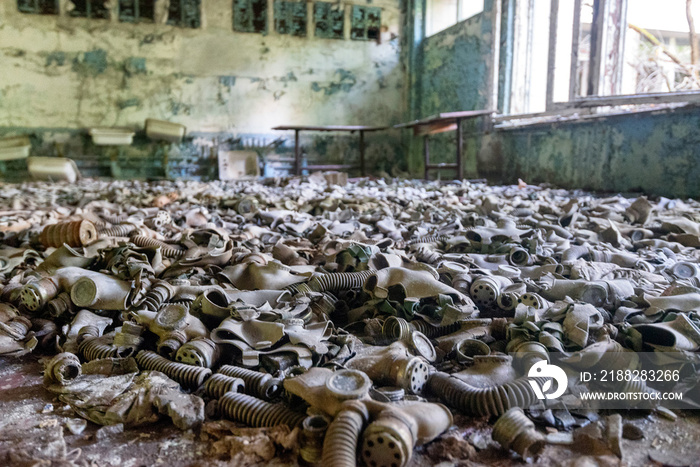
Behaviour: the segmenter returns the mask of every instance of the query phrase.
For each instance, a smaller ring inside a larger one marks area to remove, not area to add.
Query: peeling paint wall
[[[14,0],[0,1],[0,135],[35,129],[51,133],[72,132],[94,126],[120,126],[142,129],[145,118],[157,118],[185,124],[190,132],[209,134],[254,135],[269,139],[285,135],[272,132],[271,127],[287,124],[325,125],[373,125],[394,124],[403,120],[405,109],[405,69],[401,66],[399,46],[400,12],[397,0],[373,0],[372,7],[382,8],[380,41],[313,38],[313,27],[309,28],[312,38],[277,33],[269,20],[266,35],[233,31],[233,2],[229,0],[202,1],[201,27],[197,29],[179,28],[164,24],[166,18],[157,16],[155,24],[119,22],[115,0],[109,20],[90,19],[20,13]],[[352,6],[346,5],[346,34],[349,39],[349,22]],[[273,7],[265,10],[272,21]],[[92,152],[105,155],[99,147]]]
[[[465,110],[484,109],[488,101],[488,66],[491,50],[491,13],[494,3],[490,0],[485,0],[484,11],[445,30],[422,40],[418,48],[414,76],[412,97],[414,101],[412,118],[416,119],[425,118],[438,113]],[[430,146],[431,161],[440,162],[453,162],[455,157],[455,132],[449,132],[432,136]],[[464,176],[469,177],[476,176],[476,146],[469,136],[477,132],[480,127],[473,121],[466,121],[464,125],[465,144],[464,148]],[[422,170],[423,148],[420,138],[413,138],[410,151],[411,167],[415,170]],[[455,171],[446,171],[441,175],[453,177]]]
[[[418,83],[420,98],[419,113],[422,118],[442,112],[469,110],[481,108],[485,105],[487,97],[486,64],[489,56],[483,56],[482,23],[482,14],[478,14],[424,40],[422,47],[422,66]]]
[[[529,183],[548,182],[559,186],[613,192],[626,192],[641,191],[648,194],[672,197],[700,197],[700,109],[693,107],[666,112],[631,114],[580,122],[545,124],[517,129],[500,130],[495,133],[493,149],[496,157],[484,159],[481,163],[485,169],[498,170],[504,181],[513,182],[520,178]],[[492,167],[496,160],[503,161],[498,167]]]

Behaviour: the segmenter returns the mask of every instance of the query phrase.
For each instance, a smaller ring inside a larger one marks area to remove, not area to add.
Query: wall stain
[[[125,60],[124,65],[124,71],[126,76],[129,77],[139,74],[147,74],[146,61],[146,57],[130,57]]]
[[[79,74],[86,76],[96,76],[105,72],[108,66],[107,57],[107,52],[103,49],[94,49],[94,50],[86,52],[80,54],[74,59],[72,69]]]
[[[55,51],[50,53],[49,53],[47,57],[45,66],[48,67],[55,63],[58,66],[64,66],[66,59],[66,54],[61,51]]]
[[[317,82],[312,82],[311,87],[312,91],[317,92],[323,91],[325,96],[329,96],[341,92],[349,93],[353,87],[357,83],[357,79],[352,71],[341,69],[337,69],[335,74],[338,75],[338,81],[329,82],[327,86],[322,86]]]
[[[130,107],[139,107],[141,104],[141,100],[138,98],[134,97],[132,98],[121,100],[119,100],[117,104],[119,108],[123,110],[124,109]]]
[[[219,78],[219,82],[221,85],[226,87],[230,89],[231,88],[235,86],[236,82],[236,76],[220,76]]]

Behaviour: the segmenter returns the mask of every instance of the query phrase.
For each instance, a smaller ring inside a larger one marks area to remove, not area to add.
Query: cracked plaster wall
[[[272,9],[268,9],[268,31],[266,35],[232,31],[232,2],[228,0],[202,1],[202,28],[188,29],[165,25],[162,12],[157,14],[156,24],[135,24],[118,22],[115,0],[110,20],[104,20],[21,14],[14,0],[0,2],[0,56],[4,65],[0,69],[0,134],[15,134],[35,129],[45,136],[80,131],[93,126],[120,126],[142,129],[146,117],[164,119],[187,125],[188,131],[203,134],[225,133],[269,140],[283,135],[271,131],[272,127],[285,124],[325,125],[374,125],[395,124],[402,120],[405,100],[404,70],[399,60],[400,10],[397,0],[376,0],[370,5],[383,8],[381,41],[334,40],[276,34],[272,26]],[[380,156],[385,149],[373,148],[369,140],[368,157]],[[316,147],[316,137],[309,134],[304,143]],[[383,148],[390,135],[379,140]],[[68,0],[62,0],[62,13]]]

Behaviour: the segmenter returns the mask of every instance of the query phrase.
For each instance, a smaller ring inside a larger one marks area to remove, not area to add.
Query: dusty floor
[[[35,352],[20,358],[0,358],[0,405],[4,416],[0,418],[0,465],[112,466],[267,465],[299,465],[296,438],[299,428],[290,433],[286,426],[259,429],[247,428],[225,420],[208,419],[196,430],[180,431],[168,420],[139,429],[115,430],[88,422],[83,430],[74,428],[85,422],[71,408],[45,389],[42,383],[43,351],[38,348]],[[621,412],[628,431],[637,430],[637,439],[622,439],[621,453],[615,454],[606,440],[605,421],[611,413],[575,414],[572,431],[559,432],[548,425],[539,426],[539,431],[546,434],[548,443],[534,464],[544,466],[633,466],[652,465],[685,466],[700,465],[700,412],[675,410],[674,414],[638,410]],[[505,450],[492,439],[493,419],[468,417],[454,410],[454,426],[434,441],[415,449],[410,466],[435,465],[493,465],[500,466],[525,464],[516,454]],[[453,187],[433,198],[427,197],[425,212],[409,223],[446,224],[448,216],[438,211],[453,204],[473,202],[476,196],[468,190],[480,193],[479,205],[471,205],[465,214],[494,211],[500,199],[488,196],[486,187]],[[540,194],[534,189],[521,193],[517,186],[503,191],[514,205],[527,205],[533,200],[551,218],[575,218],[568,201],[576,198],[570,193]],[[274,217],[309,205],[307,192],[291,184],[275,201],[258,196],[270,209],[265,225]],[[220,207],[207,197],[221,194],[184,187],[194,193],[178,202],[187,209],[170,207],[178,221],[207,217],[193,207],[208,203]],[[596,225],[579,222],[578,234],[617,238],[621,234],[606,223]],[[35,203],[34,198],[10,192],[6,199],[10,215],[31,211],[24,203]],[[58,200],[73,207],[80,199],[98,206],[102,201],[65,186]],[[110,199],[114,206],[134,205],[131,193],[145,193],[130,187],[123,187],[123,193],[112,189]],[[405,218],[407,209],[403,191],[396,191],[390,199],[395,219]],[[319,189],[315,207],[324,211],[337,208],[335,196]],[[387,215],[386,211],[362,217],[365,226],[374,234]],[[593,209],[598,201],[582,202],[582,213],[596,219],[603,215]],[[343,200],[347,214],[365,200],[365,195]],[[691,260],[696,265],[700,234],[684,237],[685,241],[693,240]],[[139,203],[147,207],[165,195],[153,200],[161,191],[147,192]],[[41,198],[42,190],[35,190],[36,205],[53,204],[53,197]],[[8,231],[20,231],[45,220],[37,218],[21,227],[6,225]],[[459,220],[444,227],[448,234],[465,230]],[[680,219],[697,231],[700,216]],[[286,232],[293,246],[308,239]],[[404,235],[385,223],[380,227],[399,238]],[[346,218],[338,215],[334,225],[343,231]],[[611,199],[611,211],[622,210],[619,199]],[[551,212],[551,200],[557,198],[561,211]],[[422,250],[411,252],[433,258],[435,251]],[[222,225],[244,225],[245,221],[225,222],[217,216]],[[380,186],[365,190],[370,193],[388,191]],[[431,232],[416,230],[409,235],[419,237]],[[230,196],[224,203],[233,218]],[[674,211],[667,207],[658,207],[661,214]],[[257,240],[256,247],[273,248]],[[546,229],[565,230],[545,223]],[[476,251],[460,255],[484,256]],[[85,185],[94,197],[97,190]],[[300,231],[309,235],[309,224]],[[422,193],[410,186],[413,195]],[[257,186],[264,195],[266,187]]]
[[[0,465],[73,465],[115,466],[128,467],[145,466],[240,465],[242,460],[227,461],[220,458],[211,442],[202,433],[182,432],[167,422],[136,430],[128,430],[96,440],[98,426],[89,422],[83,434],[73,435],[66,427],[67,421],[79,419],[70,409],[42,387],[40,357],[29,356],[22,359],[0,358],[0,406],[4,415],[0,420]],[[643,430],[644,438],[637,441],[623,440],[623,459],[619,459],[602,443],[583,436],[572,446],[548,445],[535,464],[545,466],[639,466],[646,465],[683,466],[700,465],[700,416],[689,411],[681,414],[675,422],[655,414],[627,412],[625,419]],[[514,455],[510,457],[491,440],[491,426],[486,420],[457,415],[452,429],[436,441],[416,450],[410,465],[471,466],[483,465],[500,466],[525,464]],[[274,462],[261,461],[257,465],[298,465],[294,452],[288,452]]]

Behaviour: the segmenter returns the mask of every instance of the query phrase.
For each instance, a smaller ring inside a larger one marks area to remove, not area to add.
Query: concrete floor
[[[0,418],[0,465],[103,466],[135,467],[140,466],[267,465],[298,465],[296,451],[278,452],[272,461],[253,456],[238,456],[232,459],[222,451],[208,423],[198,432],[182,432],[166,421],[145,428],[129,430],[96,440],[97,425],[89,422],[83,434],[73,435],[65,426],[69,420],[78,418],[70,409],[42,387],[40,356],[28,356],[22,359],[0,358],[0,406],[4,415]],[[700,465],[700,417],[690,412],[680,413],[677,421],[670,421],[655,414],[627,412],[622,417],[643,430],[644,438],[638,441],[623,440],[623,459],[619,459],[600,441],[584,435],[578,437],[575,446],[548,445],[535,464],[545,466],[683,466]],[[486,420],[456,415],[454,427],[435,442],[417,449],[410,465],[471,466],[485,465],[494,466],[521,465],[523,461],[510,456],[491,440],[491,424]]]
[[[35,353],[19,359],[0,358],[0,406],[3,415],[0,419],[0,465],[55,466],[123,466],[278,465],[299,465],[295,431],[290,435],[281,428],[255,429],[222,420],[208,420],[198,430],[182,432],[165,420],[157,424],[103,436],[104,430],[89,421],[83,433],[74,434],[66,426],[82,419],[42,385],[42,356]],[[622,440],[622,457],[615,455],[605,441],[604,433],[596,429],[596,421],[573,431],[574,444],[548,444],[535,463],[542,466],[689,466],[700,465],[700,414],[689,411],[676,411],[677,416],[674,420],[646,411],[622,411],[623,421],[636,426],[644,436],[638,440]],[[494,420],[455,415],[455,425],[435,441],[416,449],[408,466],[438,465],[442,466],[521,465],[524,461],[504,450],[490,438]],[[542,431],[556,438],[557,432],[549,427],[540,427]],[[601,420],[608,414],[600,413]]]

